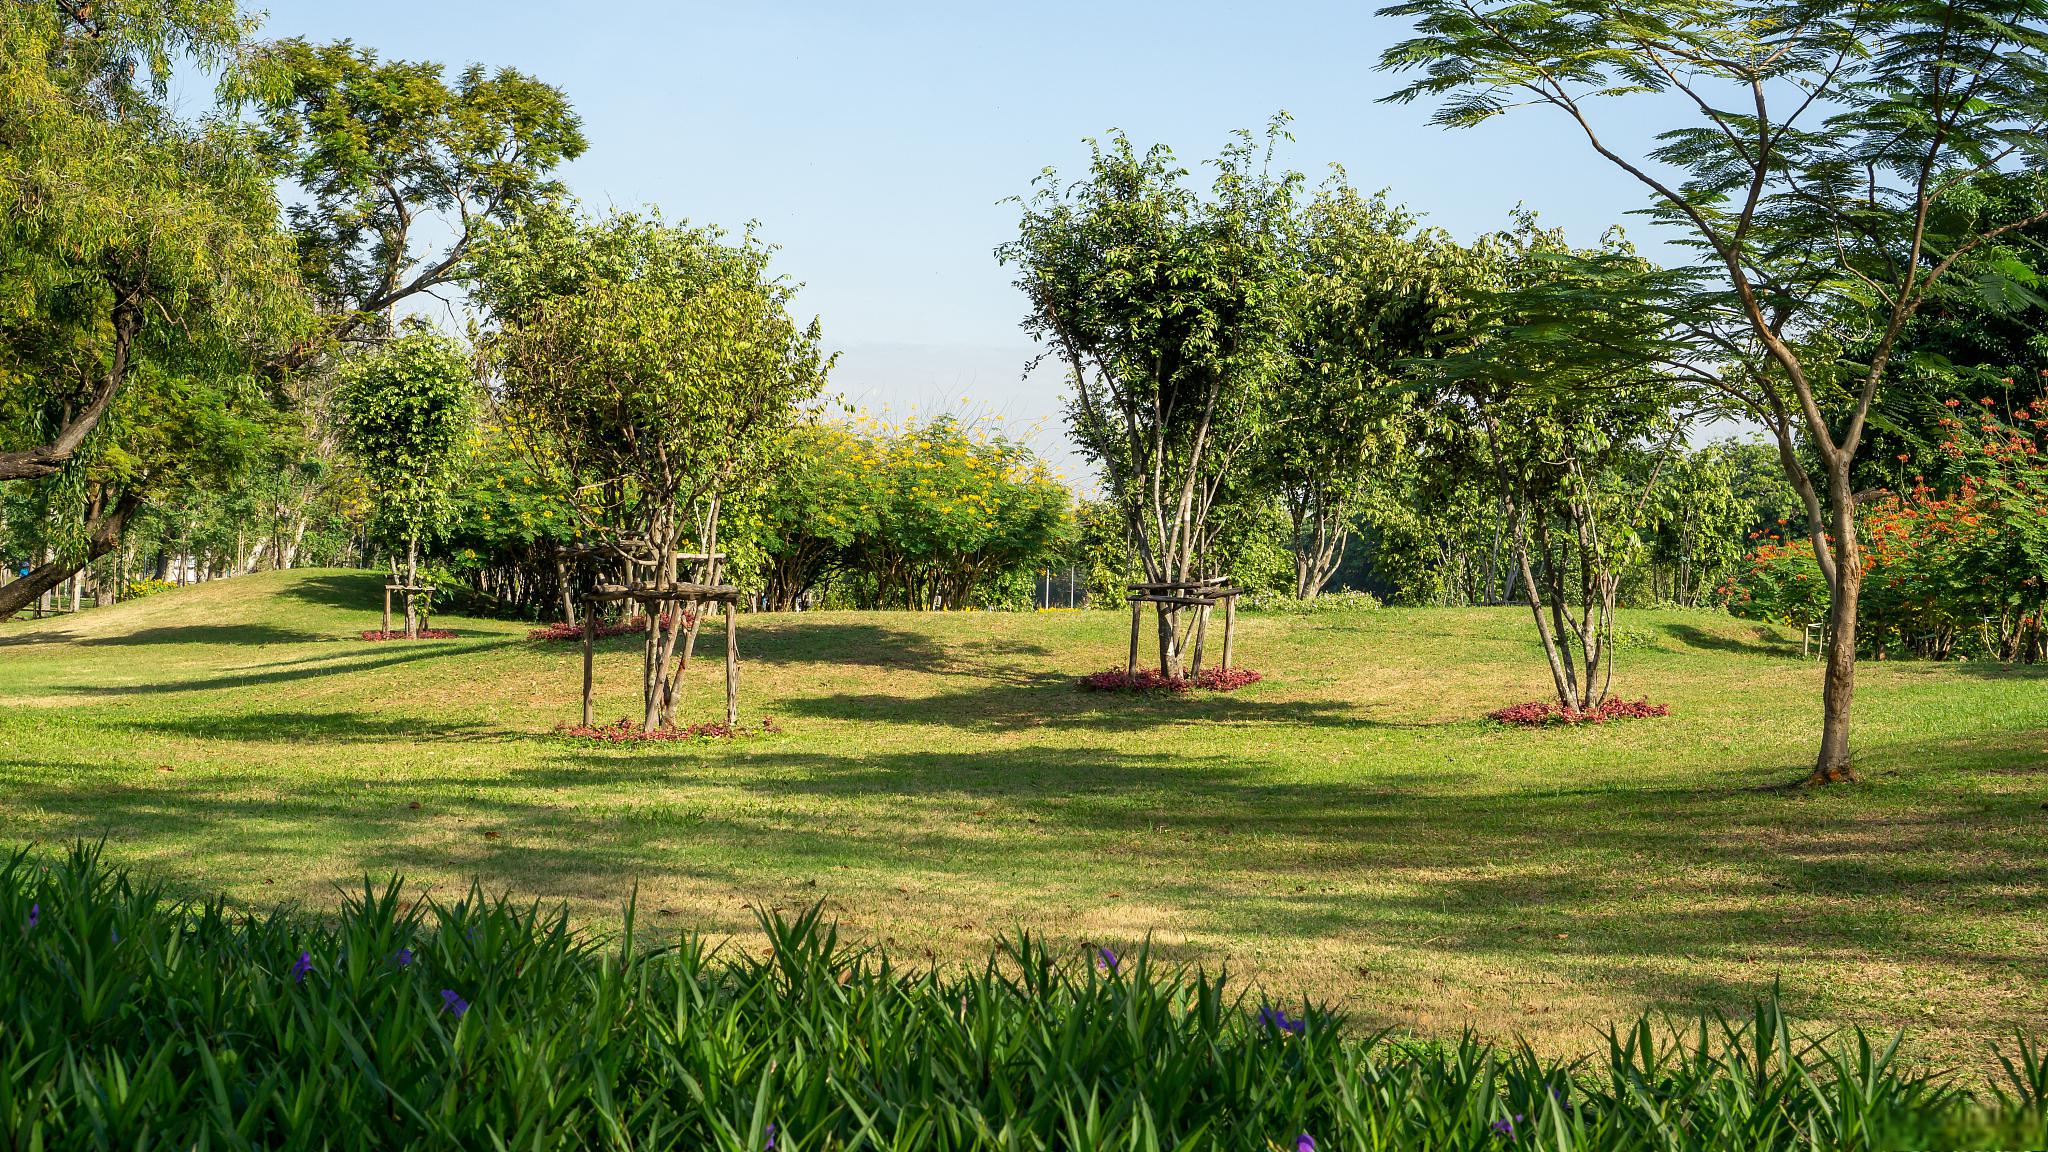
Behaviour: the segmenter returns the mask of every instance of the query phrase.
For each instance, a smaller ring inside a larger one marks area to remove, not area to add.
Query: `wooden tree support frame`
[[[1224,613],[1222,648],[1219,669],[1228,670],[1234,655],[1235,602],[1244,590],[1231,585],[1229,576],[1216,576],[1197,581],[1133,583],[1127,585],[1132,612],[1126,677],[1135,680],[1145,604],[1195,608],[1197,613],[1188,674],[1191,679],[1201,674],[1206,628],[1213,609],[1220,604]]]
[[[737,730],[739,671],[736,638],[737,607],[747,596],[736,586],[695,583],[674,583],[665,587],[600,585],[583,595],[582,600],[591,603],[630,601],[642,604],[684,604],[686,613],[705,603],[720,603],[725,622],[726,724],[729,731]],[[583,612],[582,652],[583,668],[581,707],[582,724],[586,729],[592,725],[594,652],[597,613],[586,608]],[[651,628],[658,621],[660,612],[649,612]]]
[[[409,603],[415,595],[434,592],[433,587],[418,585],[407,585],[399,583],[387,583],[384,587],[384,596],[381,635],[388,639],[391,632],[392,606],[392,596],[394,592],[405,594]],[[418,615],[417,629],[423,633],[427,628],[427,613],[423,612]]]

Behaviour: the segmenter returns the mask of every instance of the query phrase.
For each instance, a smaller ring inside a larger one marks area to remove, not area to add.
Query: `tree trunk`
[[[60,556],[46,561],[19,580],[0,586],[0,620],[8,619],[72,577],[83,566],[111,551],[118,545],[122,531],[142,502],[141,496],[124,493],[111,509],[94,517],[87,525],[88,548],[84,557],[69,559]]]
[[[143,323],[143,307],[138,289],[120,290],[111,316],[115,339],[110,367],[98,381],[91,399],[76,413],[67,413],[65,425],[46,443],[25,450],[0,452],[0,481],[38,478],[53,475],[62,470],[97,426],[125,380],[132,345]]]
[[[1859,781],[1853,766],[1849,738],[1857,647],[1857,619],[1861,585],[1864,574],[1854,519],[1854,502],[1847,475],[1831,477],[1835,573],[1829,616],[1827,660],[1823,695],[1824,719],[1821,747],[1814,770],[1805,780],[1806,785]]]
[[[417,536],[408,538],[408,548],[405,578],[404,604],[405,616],[404,622],[405,638],[411,641],[418,638],[419,623],[416,608],[416,594],[414,590],[417,584]]]

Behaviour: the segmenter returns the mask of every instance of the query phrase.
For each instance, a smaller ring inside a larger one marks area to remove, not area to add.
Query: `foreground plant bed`
[[[1180,694],[1198,688],[1211,691],[1227,692],[1262,680],[1262,675],[1252,669],[1237,668],[1205,670],[1192,679],[1165,676],[1152,669],[1143,669],[1132,675],[1121,669],[1111,669],[1081,677],[1079,685],[1083,690],[1113,692],[1161,692]]]
[[[403,630],[384,631],[380,630],[369,630],[361,632],[361,639],[368,641],[404,640],[408,638]],[[457,637],[458,633],[448,630],[424,628],[417,630],[412,639],[452,639]]]
[[[759,726],[729,726],[723,722],[706,722],[688,726],[658,728],[651,732],[644,731],[640,724],[624,717],[612,724],[597,726],[560,726],[555,729],[557,733],[568,737],[614,743],[645,741],[670,741],[700,738],[730,738],[779,733],[782,729],[770,718],[763,718]]]
[[[684,934],[649,948],[628,910],[622,936],[604,939],[573,930],[565,915],[472,892],[450,904],[410,898],[397,882],[365,884],[332,919],[179,904],[80,847],[61,860],[18,853],[0,867],[0,1147],[634,1148],[639,1149],[1292,1148],[1501,1149],[2043,1147],[2048,1058],[2025,1044],[2008,1056],[2009,1084],[1975,1087],[1911,1065],[1862,1036],[1805,1039],[1767,1002],[1741,1023],[1713,1020],[1672,1027],[1648,1019],[1616,1033],[1607,1052],[1565,1065],[1469,1038],[1445,1046],[1363,1034],[1314,1007],[1271,1004],[1201,973],[1157,967],[1141,949],[1059,949],[1020,935],[972,970],[920,971],[842,943],[816,911],[763,917],[766,955]]]
[[[1589,710],[1566,710],[1554,702],[1534,701],[1497,710],[1489,714],[1489,718],[1504,725],[1538,727],[1553,724],[1573,725],[1587,723],[1597,724],[1619,719],[1642,719],[1669,716],[1669,705],[1652,704],[1646,699],[1632,701],[1609,699]]]

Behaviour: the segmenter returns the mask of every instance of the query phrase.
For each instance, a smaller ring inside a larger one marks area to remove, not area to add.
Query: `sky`
[[[736,228],[757,220],[763,238],[780,246],[776,270],[803,284],[798,310],[820,317],[828,345],[841,353],[832,386],[851,402],[900,417],[946,409],[1005,422],[1075,480],[1084,476],[1062,433],[1061,375],[1049,366],[1025,376],[1035,350],[1021,327],[1024,301],[992,254],[1017,228],[1016,197],[1048,166],[1079,176],[1087,159],[1086,137],[1121,128],[1140,144],[1167,143],[1190,170],[1219,151],[1233,128],[1260,129],[1277,110],[1294,116],[1282,162],[1317,179],[1336,162],[1362,190],[1381,189],[1462,238],[1503,226],[1519,204],[1587,244],[1644,202],[1627,177],[1601,166],[1561,116],[1535,107],[1472,130],[1432,127],[1429,106],[1379,103],[1401,81],[1374,68],[1381,51],[1407,33],[1403,23],[1374,16],[1374,2],[1032,3],[771,2],[566,4],[521,0],[272,0],[262,34],[357,41],[386,57],[515,67],[564,89],[582,119],[591,149],[561,174],[589,208],[659,206],[667,217]],[[1646,133],[1621,121],[1614,137],[1639,147]],[[1658,246],[1639,220],[1630,232],[1653,253]]]

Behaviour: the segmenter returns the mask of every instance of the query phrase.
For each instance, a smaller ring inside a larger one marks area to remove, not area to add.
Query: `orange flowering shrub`
[[[1972,411],[1953,399],[1937,425],[1943,433],[1932,462],[1948,479],[1943,493],[1918,476],[1904,493],[1885,493],[1861,508],[1858,518],[1865,563],[1858,632],[1869,655],[1903,650],[1942,660],[1972,650],[2006,661],[2038,661],[2048,654],[2042,623],[2048,600],[2048,460],[2041,451],[2048,432],[2048,406],[2038,401],[2001,414],[1988,396]],[[1762,536],[1728,591],[1730,610],[1738,615],[1790,623],[1825,620],[1830,595],[1808,539],[1789,534]]]

